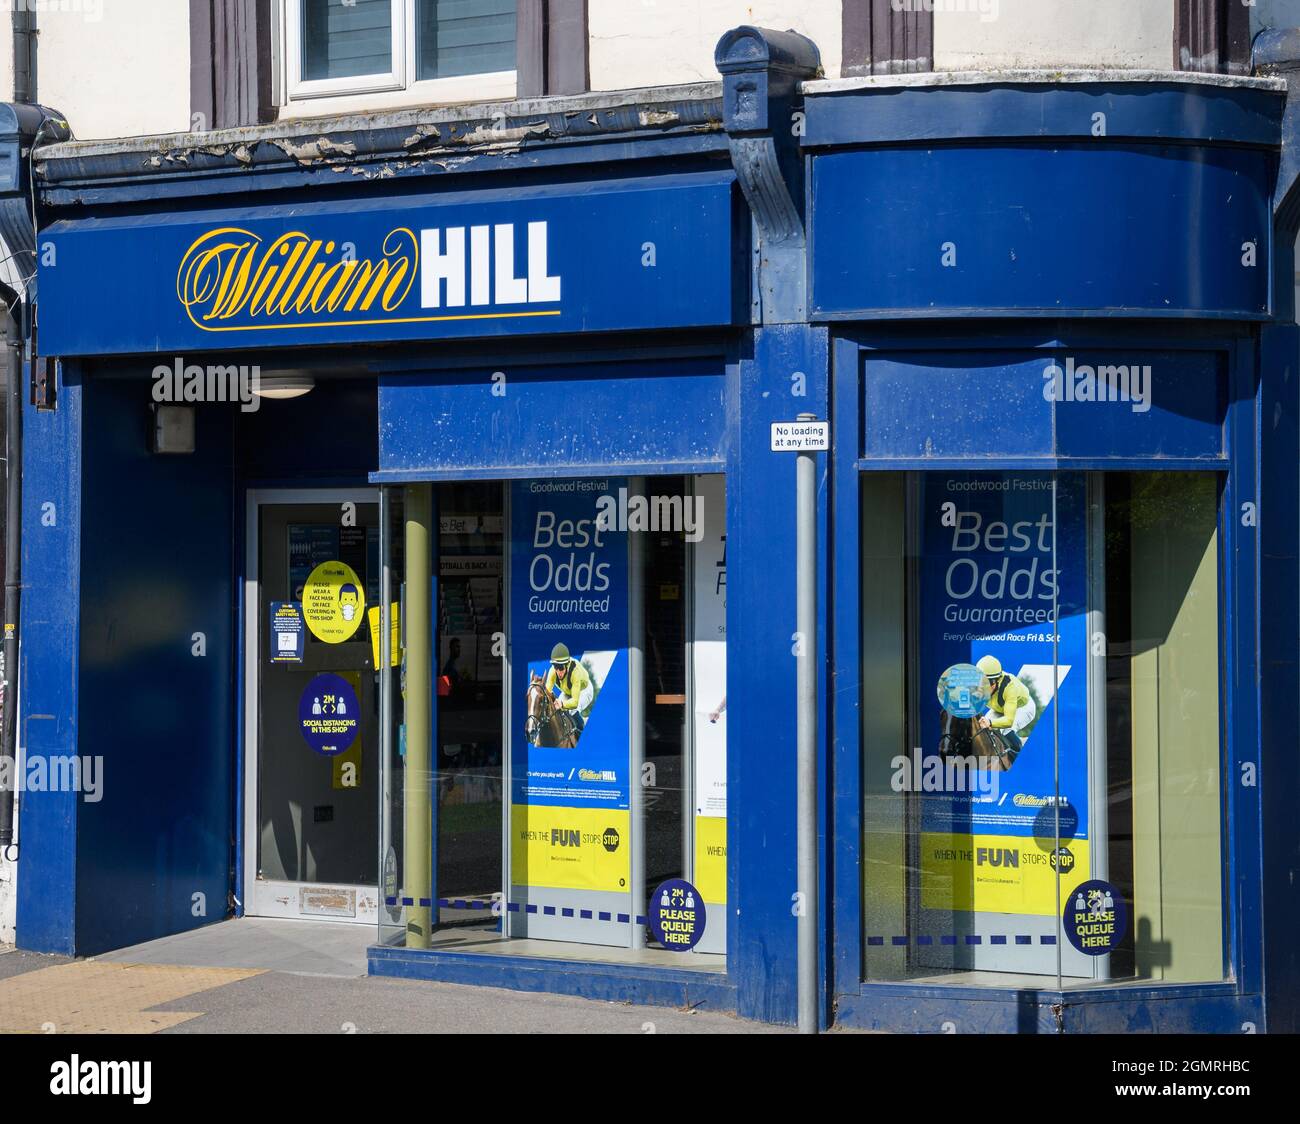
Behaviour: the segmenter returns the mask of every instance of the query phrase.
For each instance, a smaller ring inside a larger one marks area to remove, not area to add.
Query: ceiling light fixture
[[[313,376],[305,372],[291,371],[259,375],[254,381],[254,393],[261,398],[280,400],[286,400],[301,397],[311,392],[315,385]]]

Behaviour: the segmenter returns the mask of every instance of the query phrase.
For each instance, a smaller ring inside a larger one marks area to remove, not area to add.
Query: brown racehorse
[[[561,713],[550,694],[546,691],[543,678],[533,671],[527,693],[527,715],[525,725],[525,734],[529,743],[537,747],[574,748],[578,745],[578,736],[568,718]]]
[[[980,729],[978,718],[957,718],[945,710],[941,714],[941,735],[938,751],[942,757],[975,757],[981,760],[991,759],[996,762],[993,771],[1005,771],[1010,769],[1020,750],[1019,739],[1013,734],[1009,737],[992,728]]]

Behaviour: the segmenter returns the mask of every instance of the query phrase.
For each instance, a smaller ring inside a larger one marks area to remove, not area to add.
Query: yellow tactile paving
[[[198,1017],[202,1012],[149,1012],[149,1008],[217,987],[261,974],[259,970],[128,964],[77,960],[0,980],[0,1033],[153,1033]]]

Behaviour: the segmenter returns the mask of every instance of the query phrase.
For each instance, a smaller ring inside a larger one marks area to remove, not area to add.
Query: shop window
[[[1212,473],[865,473],[862,478],[864,863],[864,979],[1010,987],[1096,986],[1138,981],[1206,982],[1225,978],[1218,516],[1220,479]]]
[[[389,669],[381,672],[381,722],[386,723],[380,937],[391,946],[622,960],[724,970],[726,880],[725,493],[721,476],[408,485],[385,490],[383,550],[390,617],[396,624]],[[653,924],[665,887],[678,887],[689,925],[668,930]]]
[[[285,27],[290,98],[300,98],[406,89],[418,83],[444,79],[508,73],[515,70],[516,0],[288,0]]]

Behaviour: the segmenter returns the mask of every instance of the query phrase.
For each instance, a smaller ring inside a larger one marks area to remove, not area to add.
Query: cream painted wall
[[[12,41],[12,35],[4,35],[0,40],[0,48],[8,46],[8,49],[0,49],[0,99],[7,101],[12,100],[14,91],[13,79],[14,75]],[[11,25],[5,17],[9,15],[0,6],[0,29],[8,31]]]
[[[41,102],[64,113],[79,140],[185,131],[189,130],[189,5],[183,0],[47,0],[47,9],[38,14],[38,95]]]
[[[795,29],[818,44],[826,77],[839,77],[841,53],[841,0],[650,0],[589,0],[590,67],[592,90],[613,90],[719,79],[713,63],[714,48],[723,33],[739,25],[750,24],[777,30]]]
[[[935,71],[1045,67],[1078,68],[1104,67],[1173,70],[1174,4],[1165,0],[935,0]]]

